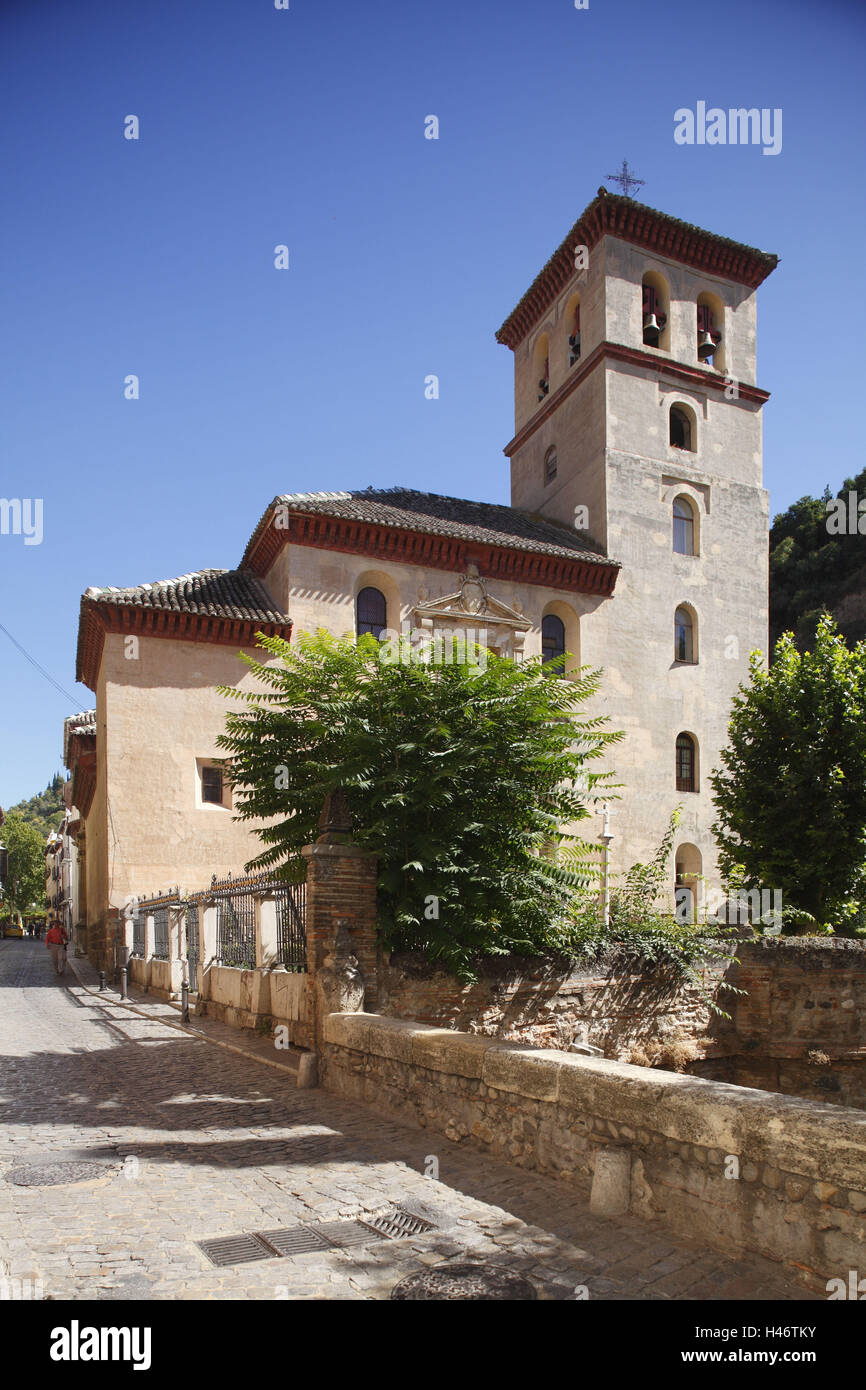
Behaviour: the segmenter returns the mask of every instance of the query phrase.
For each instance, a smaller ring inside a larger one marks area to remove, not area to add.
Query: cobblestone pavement
[[[169,1026],[172,1007],[138,999],[144,1018],[110,996],[96,996],[68,973],[58,980],[42,942],[0,941],[0,1276],[41,1280],[44,1298],[265,1299],[385,1299],[399,1280],[441,1261],[481,1258],[528,1276],[544,1299],[803,1299],[815,1297],[786,1278],[779,1266],[759,1258],[735,1261],[629,1218],[607,1220],[591,1216],[584,1198],[567,1185],[496,1161],[317,1090],[298,1090],[289,1074]],[[195,1241],[384,1211],[390,1204],[422,1200],[437,1215],[438,1229],[425,1235],[221,1268],[212,1266]],[[50,1159],[99,1161],[111,1166],[95,1180],[60,1186],[20,1187],[5,1180],[14,1165]],[[430,1154],[439,1160],[439,1181],[423,1175]],[[77,963],[86,983],[91,967]],[[231,1030],[241,1044],[249,1035]]]

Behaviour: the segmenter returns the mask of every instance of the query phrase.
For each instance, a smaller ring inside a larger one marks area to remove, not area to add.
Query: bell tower
[[[603,711],[628,735],[612,756],[618,780],[625,783],[617,810],[613,856],[619,870],[654,853],[674,806],[683,807],[676,867],[682,881],[711,877],[715,867],[709,775],[724,744],[732,696],[747,674],[750,649],[766,650],[768,607],[768,498],[762,483],[761,410],[769,395],[756,383],[756,291],[779,259],[601,189],[501,327],[496,338],[514,351],[515,435],[504,451],[511,461],[511,505],[576,528],[622,567],[614,596],[581,618],[581,661],[604,668]]]

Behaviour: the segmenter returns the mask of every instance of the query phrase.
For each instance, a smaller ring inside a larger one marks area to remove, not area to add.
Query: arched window
[[[569,367],[573,366],[579,359],[581,354],[580,309],[580,301],[579,296],[575,296],[569,303],[566,314],[566,321],[568,337],[569,357]]]
[[[365,587],[359,591],[356,601],[356,635],[371,634],[379,639],[387,626],[387,609],[385,596],[375,587]]]
[[[566,649],[565,644],[565,629],[563,621],[554,614],[547,614],[542,621],[542,662],[545,663],[563,655]]]
[[[693,423],[688,412],[681,406],[675,405],[670,408],[669,435],[669,443],[673,447],[691,451],[695,450]]]
[[[696,661],[695,625],[692,613],[688,608],[681,606],[675,610],[675,650],[674,657],[676,662],[692,663]]]
[[[669,298],[668,287],[663,277],[656,272],[650,271],[644,274],[642,281],[642,340],[644,345],[669,350],[670,344],[670,336],[668,322]]]
[[[683,792],[695,792],[697,788],[697,753],[695,741],[689,733],[680,733],[676,740],[676,790]]]
[[[544,480],[545,484],[549,483],[556,477],[557,471],[557,452],[555,446],[551,446],[546,452],[544,458]]]
[[[675,553],[686,555],[692,555],[696,554],[695,543],[695,520],[693,508],[689,500],[682,496],[676,498],[673,503],[673,549]]]

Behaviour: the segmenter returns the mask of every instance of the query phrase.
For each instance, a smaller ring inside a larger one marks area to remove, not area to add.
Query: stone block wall
[[[600,1059],[535,1048],[369,1014],[329,1014],[324,1021],[319,1076],[329,1090],[427,1128],[434,1154],[437,1140],[474,1146],[516,1165],[548,1173],[590,1192],[599,1155],[614,1150],[626,1155],[625,1207],[633,1214],[732,1253],[756,1252],[779,1261],[816,1290],[866,1264],[866,1121],[855,1111]]]
[[[745,992],[740,996],[728,995],[725,1007],[731,1014],[731,1021],[715,1020],[704,1059],[690,1064],[690,1070],[702,1076],[842,1105],[866,1108],[866,943],[859,940],[769,937],[741,943],[725,979]]]
[[[379,1013],[545,1047],[567,1048],[574,1041],[597,1047],[608,1057],[628,1059],[633,1049],[651,1040],[703,1037],[712,1014],[700,992],[654,977],[615,969],[611,964],[558,968],[543,960],[512,960],[490,965],[476,983],[468,986],[428,963],[419,953],[394,955],[380,966]],[[705,975],[710,990],[724,970],[724,961],[709,964]]]

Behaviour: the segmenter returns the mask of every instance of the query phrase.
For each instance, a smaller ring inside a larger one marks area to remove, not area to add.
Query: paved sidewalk
[[[57,980],[43,943],[13,940],[0,943],[0,1275],[41,1279],[48,1298],[265,1299],[384,1299],[399,1280],[442,1260],[481,1259],[527,1275],[544,1298],[637,1299],[815,1299],[766,1259],[732,1260],[630,1218],[606,1220],[591,1216],[584,1198],[567,1185],[504,1164],[422,1130],[387,1121],[366,1109],[316,1090],[298,1090],[293,1075],[262,1061],[280,1057],[267,1040],[195,1019],[196,1036],[180,1028],[177,1009],[139,996],[124,1007],[117,997],[93,994],[69,972]],[[438,1227],[426,1235],[220,1268],[213,1267],[195,1241],[376,1213],[404,1201],[425,1203]],[[109,1165],[102,1177],[61,1187],[18,1187],[5,1180],[11,1167],[50,1158],[95,1160]],[[205,1040],[205,1035],[246,1049],[245,1056]],[[424,1176],[430,1156],[439,1162],[439,1181]],[[87,963],[75,962],[86,985],[96,978]]]

